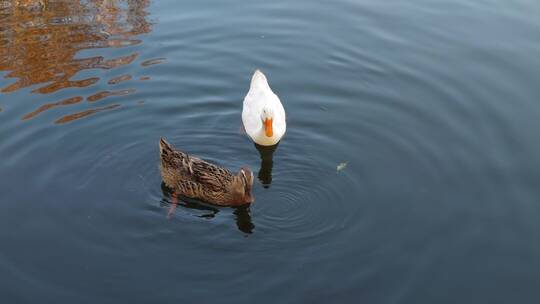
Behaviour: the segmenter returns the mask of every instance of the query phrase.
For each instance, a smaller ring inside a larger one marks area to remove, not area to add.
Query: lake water
[[[502,303],[538,303],[540,295],[540,57],[540,2],[531,0],[291,1],[1,1],[0,8],[0,295],[3,303]],[[162,189],[159,168],[158,142],[161,135],[183,150],[235,170],[246,164],[259,177],[254,187],[255,203],[249,208],[223,208],[184,201],[168,219],[171,201]],[[241,131],[241,107],[253,71],[260,67],[285,106],[288,120],[287,134],[276,149],[258,149]]]

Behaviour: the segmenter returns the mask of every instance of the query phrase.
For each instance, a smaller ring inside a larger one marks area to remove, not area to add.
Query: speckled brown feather
[[[240,205],[252,202],[251,189],[253,182],[253,176],[250,170],[243,168],[237,175],[233,175],[230,171],[175,149],[161,137],[160,143],[161,173],[164,183],[178,194],[215,204],[231,206]]]

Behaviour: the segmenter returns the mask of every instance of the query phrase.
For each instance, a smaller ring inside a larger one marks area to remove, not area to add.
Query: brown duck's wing
[[[190,198],[194,198],[212,203],[218,203],[222,199],[221,195],[219,191],[215,191],[206,185],[202,184],[193,181],[184,181],[179,181],[176,187],[180,194]]]
[[[191,181],[179,181],[177,185],[177,189],[179,193],[185,196],[195,198],[200,198],[203,194],[204,191],[202,186],[199,184],[195,182]]]
[[[226,188],[226,186],[232,182],[233,176],[229,171],[223,168],[200,159],[196,158],[192,158],[191,166],[193,170],[193,174],[195,181],[203,184],[216,191],[220,191]]]

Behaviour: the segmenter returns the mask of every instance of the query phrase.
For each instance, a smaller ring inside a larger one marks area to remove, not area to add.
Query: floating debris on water
[[[337,172],[339,172],[343,170],[347,167],[348,162],[341,162],[341,163],[337,165]]]

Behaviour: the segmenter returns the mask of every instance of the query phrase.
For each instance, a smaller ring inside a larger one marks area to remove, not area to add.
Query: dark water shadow
[[[254,143],[254,145],[260,154],[261,162],[260,168],[258,174],[258,178],[262,184],[264,188],[269,188],[271,184],[272,180],[273,156],[278,147],[279,143],[273,146],[262,146]]]
[[[185,197],[178,197],[178,206],[194,210],[202,211],[202,214],[196,216],[198,217],[208,219],[212,219],[220,212],[220,208],[213,205],[196,200]],[[244,205],[237,207],[233,207],[237,228],[242,232],[248,234],[252,234],[255,227],[252,221],[249,205]],[[171,208],[172,206],[172,190],[169,188],[162,182],[161,187],[164,197],[161,201],[161,206]]]
[[[235,209],[233,213],[236,217],[235,217],[237,228],[242,232],[249,234],[253,233],[255,226],[252,221],[250,207],[249,205],[246,205],[242,206],[233,208]]]

